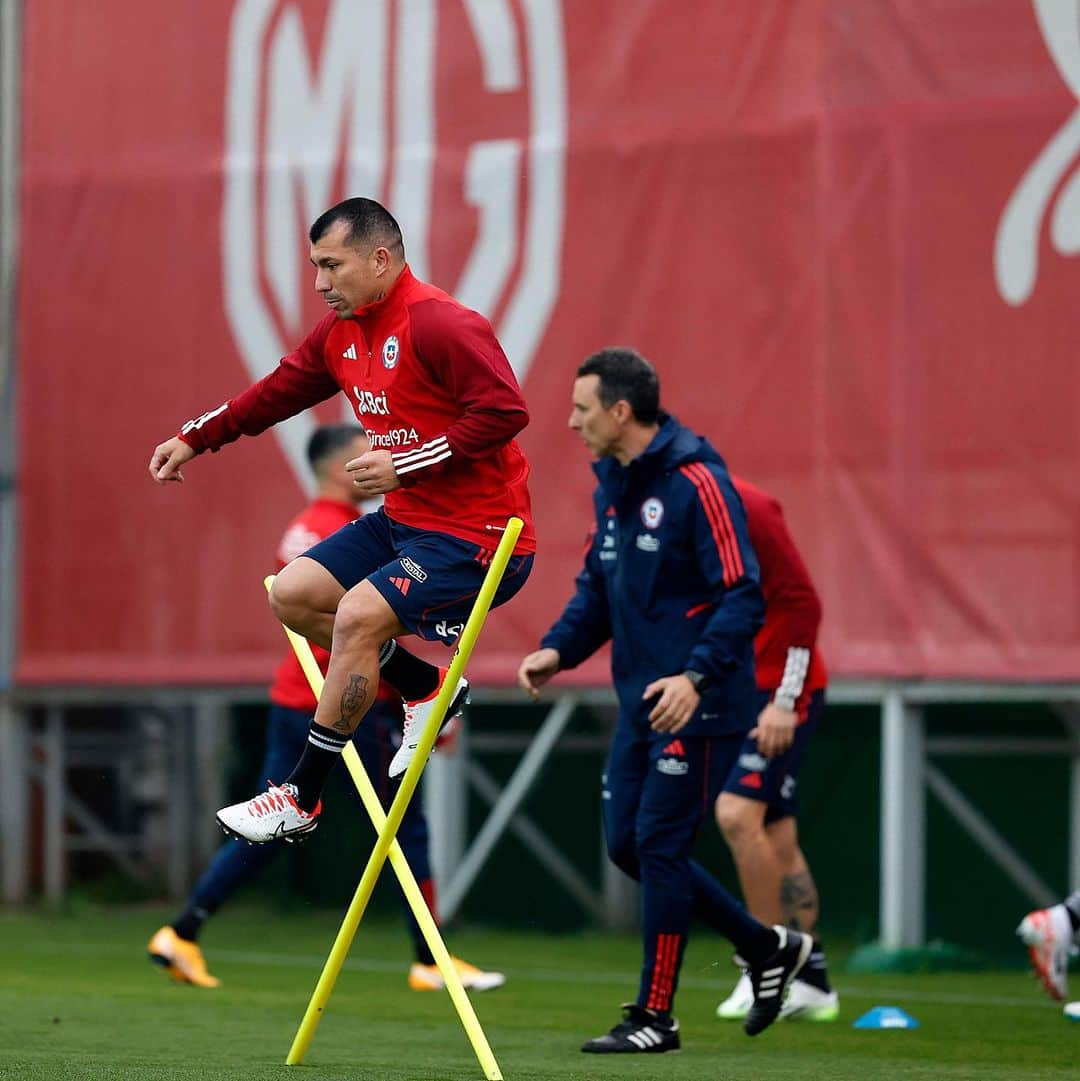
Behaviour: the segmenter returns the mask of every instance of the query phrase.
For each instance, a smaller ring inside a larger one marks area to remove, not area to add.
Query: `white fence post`
[[[922,946],[925,932],[924,911],[925,855],[924,719],[922,709],[905,701],[900,688],[891,688],[886,692],[882,706],[881,787],[880,939],[881,946],[891,949]]]

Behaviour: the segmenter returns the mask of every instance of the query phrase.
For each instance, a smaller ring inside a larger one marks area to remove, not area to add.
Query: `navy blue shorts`
[[[724,787],[724,791],[767,804],[765,819],[766,824],[797,814],[798,805],[798,775],[808,740],[819,724],[825,703],[825,691],[817,691],[811,696],[806,721],[796,727],[793,743],[784,754],[770,760],[761,755],[755,739],[747,736]],[[772,691],[759,692],[757,707],[759,713],[772,698]]]
[[[485,578],[494,550],[439,532],[416,530],[391,520],[381,508],[347,525],[303,553],[326,568],[346,591],[367,579],[379,592],[411,634],[453,646],[462,631]],[[492,604],[495,608],[512,598],[526,582],[534,561],[532,554],[511,556]]]

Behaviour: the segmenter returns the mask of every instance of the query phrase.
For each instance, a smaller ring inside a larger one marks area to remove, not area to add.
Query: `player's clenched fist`
[[[363,454],[347,462],[345,468],[359,492],[366,498],[384,495],[401,487],[401,483],[396,471],[390,451],[369,449]]]
[[[195,450],[177,435],[156,447],[149,464],[149,470],[152,477],[159,484],[170,482],[183,482],[184,478],[180,470],[181,466],[195,456]]]

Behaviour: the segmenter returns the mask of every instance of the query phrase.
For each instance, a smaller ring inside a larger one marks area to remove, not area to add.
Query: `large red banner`
[[[472,668],[479,681],[506,682],[568,597],[590,515],[588,454],[566,426],[574,368],[604,344],[634,344],[659,365],[667,407],[718,445],[734,470],[779,495],[826,603],[824,645],[834,674],[1065,680],[1080,678],[1078,387],[1073,361],[1080,265],[1080,0],[875,1],[465,0],[195,0],[183,5],[38,0],[25,4],[18,332],[21,499],[17,682],[238,683],[263,681],[284,644],[260,585],[283,524],[301,504],[308,416],[189,464],[184,486],[154,487],[145,470],[153,446],[269,369],[317,317],[304,230],[317,213],[347,193],[376,195],[402,220],[412,268],[490,316],[522,383],[534,418],[526,432],[540,548],[532,581],[512,604],[492,615]],[[605,680],[601,662],[582,678]]]

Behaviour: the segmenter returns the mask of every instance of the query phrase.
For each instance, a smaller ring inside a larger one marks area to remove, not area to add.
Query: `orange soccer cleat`
[[[220,986],[220,980],[209,974],[201,949],[195,942],[181,939],[170,925],[160,927],[148,943],[148,953],[151,961],[163,967],[175,981],[205,988],[214,988]]]
[[[465,990],[482,991],[494,989],[506,983],[504,973],[482,970],[456,957],[451,957]],[[426,965],[414,962],[409,972],[408,983],[411,990],[424,991],[444,990],[445,983],[437,965]]]

